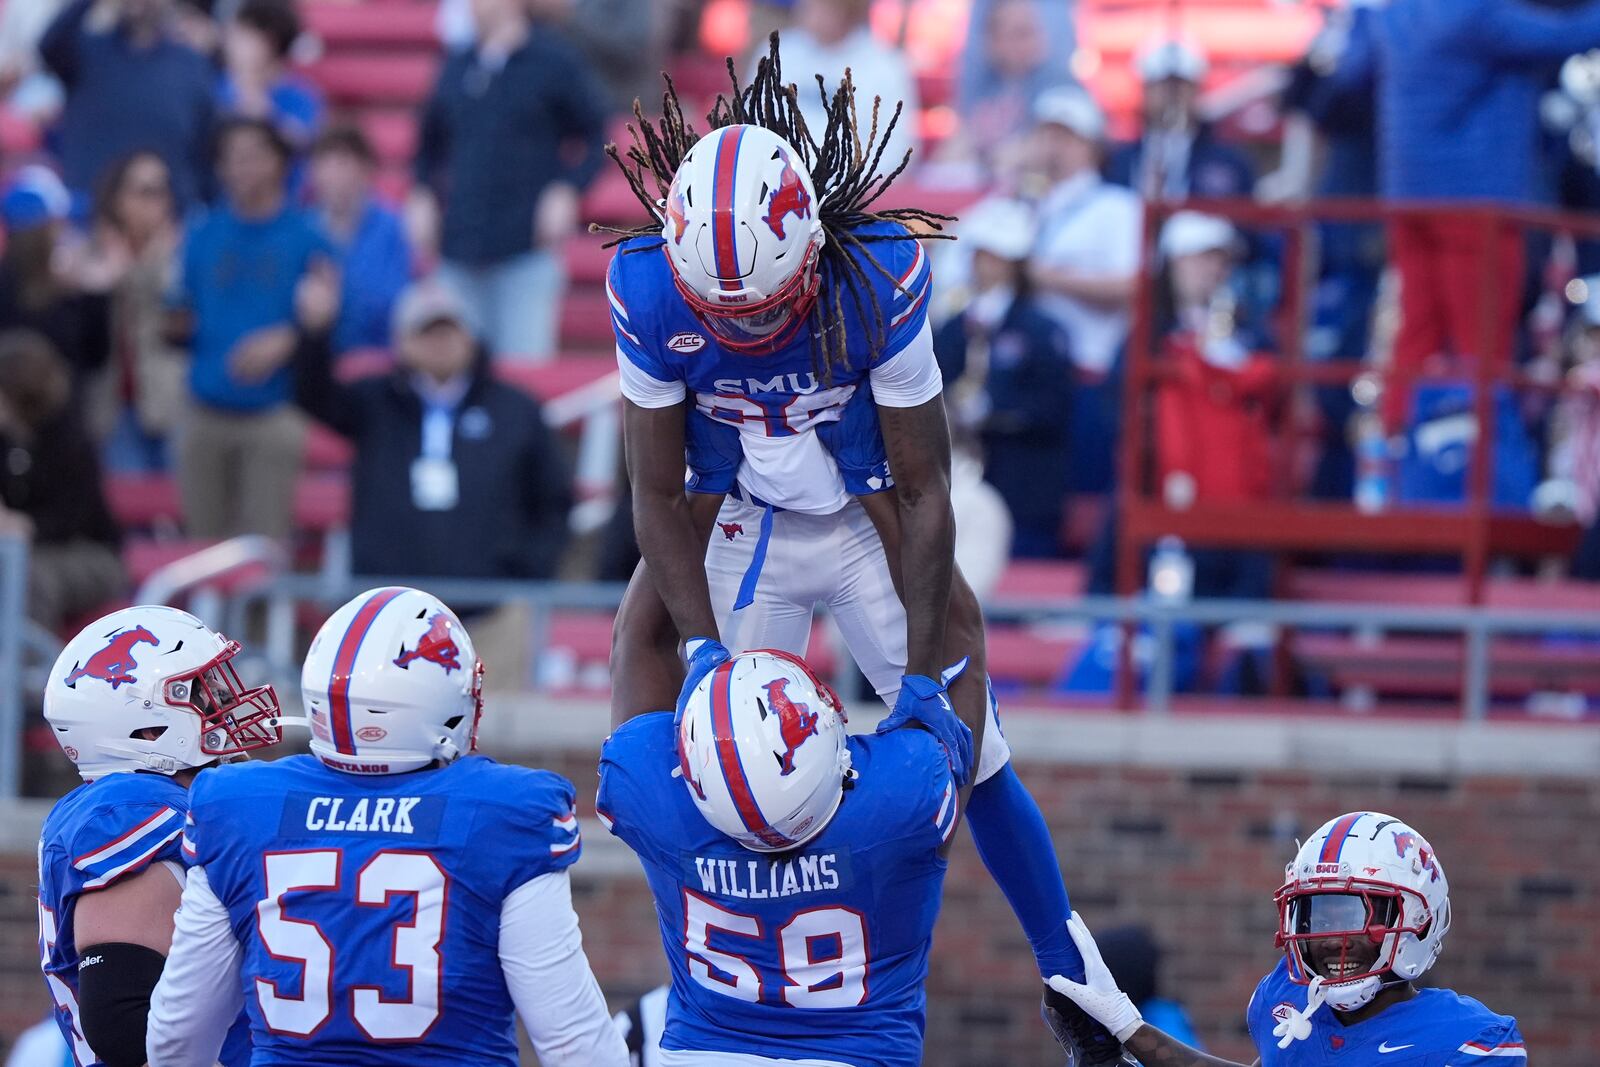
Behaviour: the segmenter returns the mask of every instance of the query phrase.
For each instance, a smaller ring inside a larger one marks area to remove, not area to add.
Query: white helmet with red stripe
[[[691,693],[678,728],[679,769],[697,807],[710,824],[745,847],[760,852],[784,851],[802,845],[824,829],[841,802],[850,765],[844,710],[836,694],[800,659],[778,650],[760,650],[742,654],[715,669]]]
[[[241,645],[209,629],[196,616],[172,607],[146,605],[119,610],[85,627],[59,654],[46,683],[42,710],[58,742],[86,781],[113,773],[144,770],[170,774],[185,768],[201,766],[282,740],[279,701],[271,685],[245,689],[232,662]]]
[[[801,154],[778,134],[756,125],[732,125],[712,131],[691,148],[680,164],[663,203],[663,244],[678,290],[697,315],[725,346],[742,351],[768,349],[785,342],[804,320],[816,298],[819,284],[818,259],[825,239],[814,187]]]
[[[474,749],[482,703],[482,668],[465,628],[450,609],[429,593],[403,587],[386,587],[361,593],[327,619],[312,642],[302,671],[302,692],[312,734],[310,749],[330,768],[358,774],[398,773],[453,760]]]
[[[1341,1011],[1352,1011],[1370,1002],[1384,986],[1416,980],[1436,961],[1450,923],[1448,883],[1437,857],[1424,837],[1400,820],[1381,813],[1364,811],[1345,814],[1325,824],[1303,845],[1286,869],[1286,881],[1274,897],[1281,912],[1277,946],[1286,952],[1291,978],[1304,985],[1320,977],[1320,1000]]]

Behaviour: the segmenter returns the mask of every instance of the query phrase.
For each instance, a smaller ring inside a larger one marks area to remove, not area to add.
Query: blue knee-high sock
[[[1008,762],[1001,770],[972,789],[966,814],[980,857],[1016,914],[1033,950],[1042,976],[1062,974],[1078,982],[1084,982],[1084,962],[1067,929],[1071,906],[1049,830],[1040,809]]]

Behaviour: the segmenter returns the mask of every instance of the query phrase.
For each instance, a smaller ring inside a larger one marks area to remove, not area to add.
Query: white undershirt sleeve
[[[175,915],[172,948],[151,998],[147,1027],[147,1054],[150,1067],[214,1067],[228,1031],[239,1014],[243,1003],[239,975],[242,948],[233,934],[226,909],[211,889],[204,867],[194,867],[188,873],[179,908]]]
[[[547,1067],[628,1067],[629,1056],[624,1039],[613,1022],[583,949],[578,919],[571,902],[570,881],[566,870],[534,878],[507,895],[502,907],[499,946],[499,957],[506,983],[541,1064]]]
[[[925,322],[918,334],[900,351],[886,359],[869,372],[875,402],[881,406],[901,408],[916,407],[933,399],[942,392],[942,377],[934,352],[931,327]]]
[[[683,401],[687,395],[687,388],[682,381],[663,381],[654,377],[634,363],[619,347],[617,353],[621,392],[626,399],[643,408],[652,409],[668,407]]]

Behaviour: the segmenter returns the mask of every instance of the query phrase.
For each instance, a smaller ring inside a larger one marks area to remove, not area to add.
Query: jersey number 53
[[[353,986],[348,1011],[359,1031],[372,1041],[415,1041],[427,1034],[439,1017],[441,972],[439,947],[443,937],[449,878],[431,854],[401,850],[379,850],[352,878],[356,906],[388,908],[395,896],[411,896],[415,908],[412,921],[394,926],[389,964],[408,973],[409,996],[396,1000],[387,999],[377,986]],[[255,987],[264,1021],[276,1033],[308,1038],[329,1021],[335,1011],[333,981],[336,948],[316,921],[284,916],[284,896],[347,892],[342,850],[276,851],[265,855],[266,894],[255,909],[261,943],[274,959],[298,964],[302,970],[299,996],[286,995],[276,981],[256,978]]]

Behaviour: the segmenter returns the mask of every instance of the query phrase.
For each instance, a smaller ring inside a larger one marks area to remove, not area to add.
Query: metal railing
[[[20,752],[23,724],[23,636],[28,617],[26,612],[29,567],[29,545],[26,539],[0,536],[0,797],[8,798],[18,796],[20,789]]]
[[[1538,611],[1485,608],[1413,608],[1332,603],[1210,599],[1176,603],[1140,596],[1065,599],[995,598],[984,605],[989,618],[1025,622],[1064,620],[1148,626],[1153,641],[1143,708],[1153,714],[1169,713],[1175,693],[1175,628],[1180,624],[1214,626],[1244,622],[1291,628],[1377,632],[1460,634],[1465,640],[1460,688],[1463,717],[1474,722],[1487,717],[1491,697],[1492,637],[1584,634],[1600,639],[1600,614],[1570,611]],[[332,607],[367,589],[388,585],[417,585],[456,607],[496,607],[512,603],[525,603],[531,615],[528,678],[540,677],[538,658],[548,646],[553,616],[557,611],[614,611],[626,587],[620,583],[544,582],[462,579],[367,578],[355,576],[332,582],[317,576],[287,575],[265,592],[273,615],[292,615],[296,604],[308,602]],[[267,648],[268,660],[279,670],[298,677],[297,648],[278,639]]]

